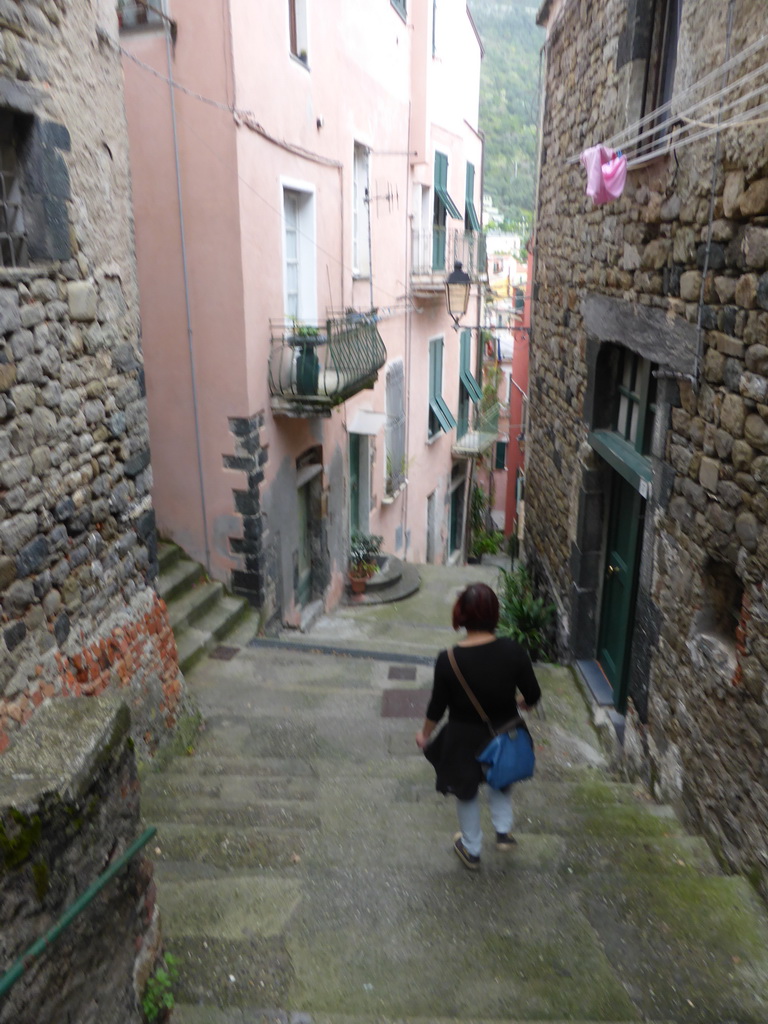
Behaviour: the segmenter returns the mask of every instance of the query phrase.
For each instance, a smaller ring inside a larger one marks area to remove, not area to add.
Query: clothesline
[[[660,131],[679,120],[698,121],[707,108],[721,100],[730,100],[723,109],[728,110],[757,96],[764,95],[768,78],[768,61],[703,98],[685,107],[686,102],[708,85],[741,65],[761,49],[768,48],[768,36],[762,36],[758,40],[653,111],[605,141],[604,147],[616,150],[621,149],[628,157],[628,167],[667,152],[673,135],[677,138],[688,128],[684,125],[667,132],[662,147],[658,146]],[[730,118],[721,118],[720,123],[708,122],[706,130],[708,134],[743,123],[766,107],[764,102],[757,107]],[[743,95],[743,88],[758,79],[760,86]],[[580,155],[567,158],[566,164],[579,163]],[[695,140],[691,137],[675,143],[681,146]],[[695,139],[707,137],[697,132]]]

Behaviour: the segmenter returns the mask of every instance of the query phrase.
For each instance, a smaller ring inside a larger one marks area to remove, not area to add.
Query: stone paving
[[[158,890],[167,947],[182,960],[174,1020],[180,1024],[510,1024],[530,1021],[717,1024],[763,1024],[768,1018],[768,913],[743,879],[723,876],[703,840],[688,834],[669,809],[652,804],[642,790],[612,775],[584,699],[568,667],[538,666],[544,697],[542,713],[530,718],[537,741],[538,775],[515,792],[517,850],[501,855],[487,843],[479,873],[467,873],[450,849],[456,816],[452,802],[435,793],[432,771],[413,743],[431,681],[430,659],[455,636],[447,626],[457,589],[478,577],[494,582],[495,569],[464,568],[423,567],[420,593],[398,604],[347,608],[317,622],[310,636],[289,636],[290,646],[245,643],[230,660],[205,659],[187,679],[207,723],[193,752],[143,779],[143,817],[159,827],[156,850]]]

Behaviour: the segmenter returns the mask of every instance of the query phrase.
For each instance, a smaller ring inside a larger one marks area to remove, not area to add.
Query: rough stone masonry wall
[[[19,269],[0,268],[0,729],[0,753],[43,701],[55,697],[98,694],[108,687],[121,687],[134,716],[134,736],[152,750],[175,722],[181,689],[175,645],[166,610],[151,584],[157,571],[155,522],[150,497],[151,475],[135,274],[126,130],[119,56],[97,32],[98,15],[113,32],[116,28],[114,4],[73,4],[58,0],[0,0],[0,108],[14,112],[18,125],[19,174],[30,256]]]
[[[0,964],[4,972],[21,957],[140,835],[139,788],[127,709],[114,695],[90,701],[49,702],[0,763],[0,918],[5,923],[0,934]],[[158,916],[151,863],[141,851],[93,899],[51,945],[29,963],[28,968],[0,1002],[0,1024],[40,1024],[58,1022],[74,1024],[138,1024],[143,1019],[137,1003],[159,950]]]
[[[571,0],[549,41],[536,250],[538,297],[535,312],[530,383],[532,429],[527,464],[526,551],[557,598],[561,616],[561,643],[566,656],[575,642],[570,603],[573,543],[579,528],[578,497],[585,469],[596,462],[587,445],[588,352],[592,343],[584,321],[585,298],[598,295],[664,315],[666,323],[701,324],[701,365],[690,352],[686,370],[699,379],[672,384],[659,459],[672,487],[653,496],[643,557],[651,635],[644,636],[648,700],[630,704],[626,750],[638,768],[641,764],[659,796],[679,802],[731,867],[747,873],[768,897],[768,687],[764,686],[768,663],[768,301],[768,152],[763,125],[725,132],[715,174],[712,240],[701,308],[699,302],[708,230],[715,139],[708,138],[629,176],[623,198],[598,209],[584,196],[585,172],[565,160],[624,126],[619,53],[626,30],[628,4],[614,0]],[[678,58],[677,87],[696,81],[723,59],[728,4],[717,0],[685,0]],[[707,568],[715,562],[732,572],[742,595],[732,644],[706,633],[701,622],[708,603]],[[762,3],[736,4],[732,53],[754,40],[754,25],[763,22]],[[642,656],[636,637],[633,659]]]

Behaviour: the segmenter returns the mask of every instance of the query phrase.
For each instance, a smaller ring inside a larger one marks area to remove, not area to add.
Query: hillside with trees
[[[469,7],[483,42],[485,51],[481,80],[480,127],[485,135],[484,192],[492,197],[493,203],[503,214],[505,227],[526,234],[531,225],[534,197],[539,81],[539,52],[544,40],[544,33],[535,23],[537,8],[528,0],[469,0]]]

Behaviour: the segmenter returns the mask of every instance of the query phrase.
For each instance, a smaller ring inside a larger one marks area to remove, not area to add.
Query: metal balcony
[[[425,231],[414,231],[412,235],[412,254],[411,289],[414,296],[433,297],[444,292],[446,275],[453,269],[456,261],[461,262],[465,272],[469,274],[473,283],[487,281],[486,237],[483,232],[467,231],[462,228],[453,229],[433,228]]]
[[[489,451],[493,444],[499,438],[499,416],[501,409],[500,403],[495,403],[484,409],[480,408],[476,409],[472,427],[456,440],[452,447],[452,455],[457,458],[473,458],[484,454]]]
[[[328,319],[324,324],[311,325],[288,320],[270,320],[271,346],[269,361],[269,383],[272,409],[275,414],[304,418],[330,415],[332,409],[363,389],[372,387],[388,355],[377,328],[375,317],[363,314],[351,313],[344,316]]]

